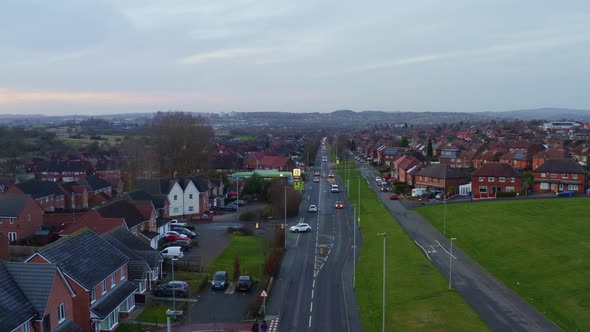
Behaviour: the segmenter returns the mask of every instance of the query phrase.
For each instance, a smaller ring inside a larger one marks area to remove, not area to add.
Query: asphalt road
[[[450,240],[444,236],[416,212],[406,208],[402,202],[389,200],[387,194],[379,192],[374,179],[377,174],[373,168],[365,165],[361,165],[363,175],[386,207],[409,236],[424,253],[436,268],[448,279],[452,259],[452,286],[471,306],[488,326],[494,331],[561,331],[557,326],[510,289],[495,278],[475,261],[459,249],[454,240],[452,257],[450,253]]]

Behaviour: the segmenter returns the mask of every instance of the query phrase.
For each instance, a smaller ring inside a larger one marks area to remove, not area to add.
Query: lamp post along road
[[[447,207],[446,194],[443,193],[443,197],[444,201],[443,200],[444,205],[443,222],[443,234],[446,238],[446,213]]]
[[[356,205],[354,205],[353,208],[353,270],[352,283],[353,289],[355,289],[356,275],[356,229],[357,225],[356,218]]]
[[[453,241],[457,239],[453,237],[451,237],[450,240],[450,247],[449,266],[449,280],[448,289],[451,290],[452,286],[452,269],[453,251]]]
[[[377,236],[382,236],[383,238],[383,281],[382,300],[382,332],[385,332],[385,300],[386,278],[386,233],[384,232],[382,233],[378,233]]]
[[[284,248],[286,251],[287,247],[287,187],[285,184],[284,189]]]

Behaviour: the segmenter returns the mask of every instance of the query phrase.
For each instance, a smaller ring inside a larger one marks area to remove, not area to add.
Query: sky
[[[345,109],[355,110],[475,112],[554,107],[590,109],[590,1],[498,0],[400,1],[284,0],[104,0],[0,1],[0,114],[86,115],[177,110],[192,112],[269,111],[298,112],[328,112]]]

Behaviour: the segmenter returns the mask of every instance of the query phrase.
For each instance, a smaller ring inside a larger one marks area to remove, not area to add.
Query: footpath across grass
[[[446,235],[456,237],[456,244],[496,277],[563,329],[567,331],[590,331],[590,260],[588,254],[590,247],[590,199],[581,197],[575,198],[494,201],[454,204],[447,204],[446,219]],[[420,208],[416,210],[442,232],[444,207],[439,205]]]
[[[387,233],[386,252],[386,331],[485,331],[490,330],[458,293],[447,290],[447,281],[415,245],[389,213],[368,186],[365,180],[361,179],[360,184],[361,196],[360,219],[360,230],[363,240],[356,272],[356,297],[364,331],[381,331],[382,305],[383,238],[375,234],[383,232]],[[350,171],[350,204],[358,204],[358,171]]]
[[[234,258],[237,254],[239,258],[241,275],[249,275],[256,280],[261,280],[264,270],[265,252],[268,256],[268,242],[266,238],[254,235],[231,235],[231,241],[223,251],[210,265],[206,267],[206,271],[211,276],[217,271],[226,271],[232,279],[234,268]]]

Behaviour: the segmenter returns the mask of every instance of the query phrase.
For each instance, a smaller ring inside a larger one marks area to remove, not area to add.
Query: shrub
[[[241,213],[239,219],[242,221],[255,221],[257,218],[257,214],[254,212],[251,211],[247,212]]]
[[[281,250],[274,250],[272,254],[268,257],[266,262],[265,265],[264,275],[267,276],[277,277],[279,271],[281,262],[283,255],[283,251]]]
[[[496,192],[496,196],[497,198],[506,197],[516,197],[516,192]]]

